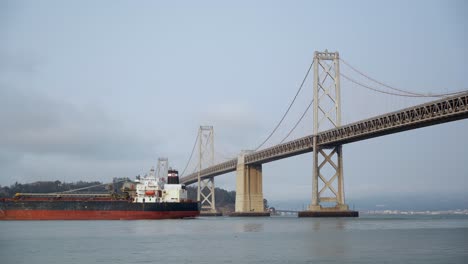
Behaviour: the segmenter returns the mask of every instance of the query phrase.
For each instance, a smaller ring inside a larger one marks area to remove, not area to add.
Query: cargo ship
[[[12,198],[6,198],[0,199],[0,220],[128,220],[151,219],[173,219],[198,217],[200,210],[199,203],[188,199],[185,185],[179,183],[179,178],[177,170],[169,170],[167,179],[156,177],[153,168],[149,174],[132,181],[127,181],[123,183],[119,193],[115,192],[107,193],[34,193],[18,193]]]

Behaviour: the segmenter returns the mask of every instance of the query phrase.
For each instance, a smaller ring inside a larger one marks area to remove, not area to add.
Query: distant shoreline
[[[468,209],[456,209],[458,210],[454,210],[432,211],[423,211],[393,210],[370,210],[360,211],[361,214],[372,215],[468,215]]]

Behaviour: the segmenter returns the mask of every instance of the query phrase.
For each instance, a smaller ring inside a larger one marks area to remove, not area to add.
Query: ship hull
[[[43,201],[39,200],[30,201],[12,200],[0,201],[0,220],[127,220],[150,219],[168,219],[191,218],[199,215],[199,204],[195,202],[171,203],[133,203],[129,201],[123,201],[119,200],[111,201],[65,201],[47,200]]]

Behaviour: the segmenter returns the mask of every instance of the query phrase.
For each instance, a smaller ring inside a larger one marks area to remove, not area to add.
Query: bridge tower
[[[317,146],[317,139],[316,135],[323,130],[332,129],[341,126],[340,78],[339,57],[338,52],[329,52],[326,50],[323,52],[314,52],[314,71],[313,92],[314,96],[313,113],[313,171],[312,194],[312,202],[308,209],[310,211],[305,211],[302,216],[308,216],[306,212],[312,216],[316,215],[327,216],[325,215],[336,216],[341,212],[349,212],[348,205],[345,204],[344,182],[343,175],[343,154],[341,145],[335,146],[321,147]]]
[[[156,170],[157,176],[158,178],[162,178],[166,179],[168,175],[168,158],[166,157],[161,157],[163,158],[158,158],[157,168]]]
[[[199,152],[198,173],[198,181],[197,200],[201,202],[201,214],[208,215],[218,215],[215,205],[215,190],[214,177],[209,178],[205,179],[201,179],[200,174],[202,169],[215,165],[214,160],[214,131],[213,126],[200,126],[199,131],[199,144],[198,148]]]

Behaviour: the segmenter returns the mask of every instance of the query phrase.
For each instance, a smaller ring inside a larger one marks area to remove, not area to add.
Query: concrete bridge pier
[[[257,164],[245,165],[245,153],[239,154],[236,172],[236,191],[235,212],[230,215],[233,216],[270,216],[270,213],[265,211],[264,207],[262,187],[262,164]]]

